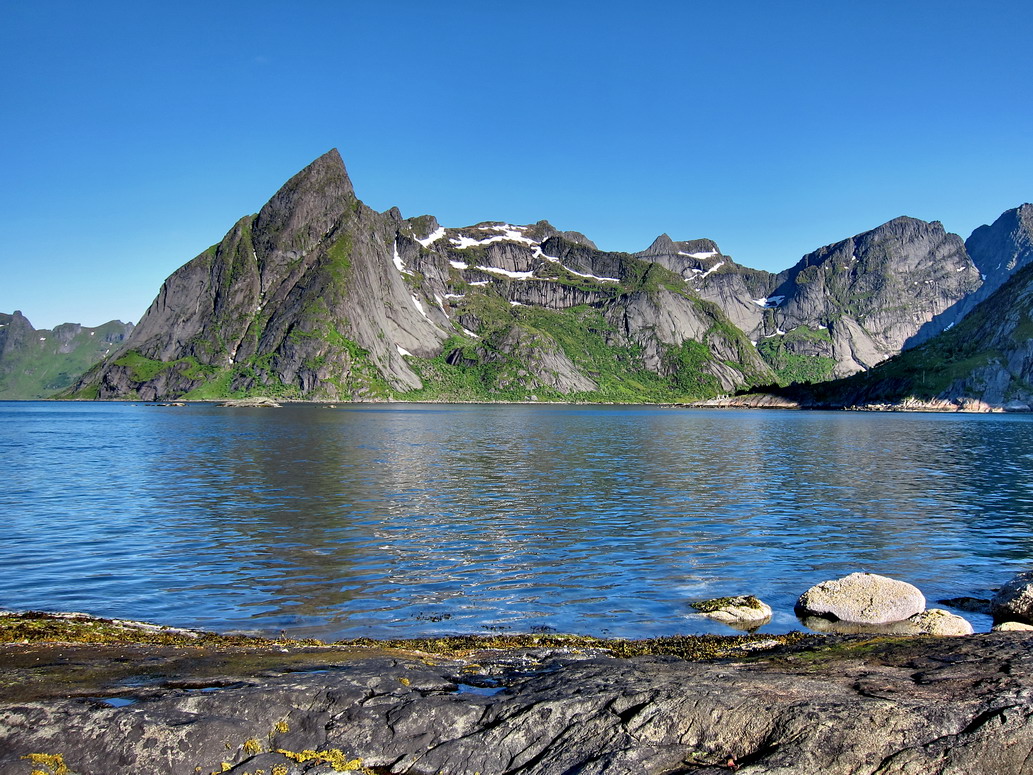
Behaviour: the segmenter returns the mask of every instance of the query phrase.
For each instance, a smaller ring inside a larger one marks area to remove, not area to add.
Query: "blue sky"
[[[286,179],[329,148],[339,147],[360,198],[379,211],[397,205],[407,217],[431,212],[449,227],[496,219],[524,224],[546,218],[559,228],[583,231],[603,249],[640,251],[663,231],[678,239],[710,237],[741,264],[776,271],[790,266],[805,253],[904,214],[941,222],[962,236],[1033,197],[1033,4],[1018,2],[554,2],[124,2],[0,2],[0,229],[0,312],[21,309],[38,329],[69,321],[95,326],[112,318],[137,321],[171,272],[223,236],[239,216],[257,211]]]

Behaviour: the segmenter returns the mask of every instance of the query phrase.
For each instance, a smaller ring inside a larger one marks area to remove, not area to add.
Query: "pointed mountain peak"
[[[274,250],[281,245],[311,246],[319,236],[327,233],[355,201],[355,193],[339,151],[332,149],[315,160],[285,183],[261,210],[255,220],[256,246]],[[293,238],[303,231],[304,237],[300,242]]]
[[[296,190],[302,188],[312,188],[324,190],[329,194],[346,195],[354,195],[354,190],[341,155],[337,149],[333,148],[316,159],[290,179],[280,190],[277,195],[286,190]]]
[[[677,246],[667,233],[663,233],[657,237],[651,245],[646,250],[641,252],[644,255],[671,255],[677,253]]]
[[[635,255],[646,256],[671,256],[680,255],[698,259],[711,258],[720,254],[719,249],[714,241],[706,238],[677,242],[674,241],[665,233],[657,237],[648,249]]]

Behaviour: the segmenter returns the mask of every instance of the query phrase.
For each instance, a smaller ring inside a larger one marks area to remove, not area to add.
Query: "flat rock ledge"
[[[31,772],[107,775],[119,772],[292,775],[344,771],[449,775],[728,773],[830,774],[1033,773],[1033,637],[1001,632],[958,638],[921,638],[812,635],[789,641],[737,638],[728,641],[752,645],[717,659],[689,661],[670,656],[611,657],[595,649],[509,649],[445,656],[380,648],[338,654],[325,646],[318,653],[283,644],[236,658],[190,646],[9,643],[0,647],[0,775],[27,775]],[[83,683],[87,664],[102,677]],[[129,665],[141,671],[132,681],[124,677]]]
[[[252,397],[240,399],[231,399],[223,401],[217,404],[218,407],[231,408],[280,408],[281,404],[270,398],[264,397]]]

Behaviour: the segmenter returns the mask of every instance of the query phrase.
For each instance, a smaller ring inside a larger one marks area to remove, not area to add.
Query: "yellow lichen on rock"
[[[364,767],[361,758],[349,759],[343,751],[335,748],[319,751],[308,749],[298,752],[291,751],[284,749],[276,749],[276,752],[298,763],[313,762],[320,764],[329,764],[336,772],[346,772],[353,771],[372,774],[372,770]]]
[[[20,758],[30,761],[35,765],[40,765],[47,768],[46,770],[35,768],[31,771],[30,775],[70,775],[71,771],[65,763],[61,754],[31,753]]]

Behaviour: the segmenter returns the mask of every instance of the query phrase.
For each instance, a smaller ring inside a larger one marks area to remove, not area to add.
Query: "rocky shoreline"
[[[1023,633],[999,632],[958,637],[801,635],[667,638],[650,641],[605,641],[574,637],[447,638],[430,641],[323,643],[236,637],[97,619],[55,619],[31,613],[0,620],[0,775],[108,775],[119,772],[291,775],[339,772],[480,775],[511,773],[844,773],[1033,773],[1033,640]]]
[[[854,405],[843,405],[769,393],[749,393],[735,396],[726,396],[685,404],[688,408],[724,409],[731,408],[801,410],[819,410],[877,412],[958,413],[1028,413],[1032,410],[1028,404],[1017,401],[1001,404],[994,404],[976,399],[935,399],[923,400],[910,398],[897,402],[885,402]]]

